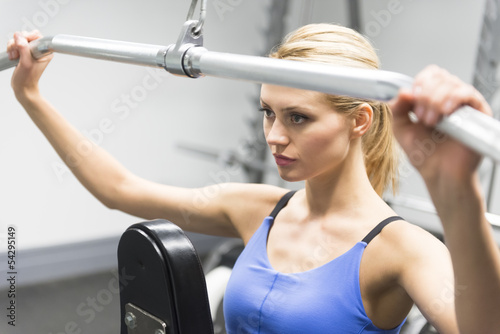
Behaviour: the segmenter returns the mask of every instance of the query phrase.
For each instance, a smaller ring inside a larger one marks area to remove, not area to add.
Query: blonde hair
[[[274,58],[301,61],[325,63],[339,66],[372,69],[378,69],[380,63],[377,55],[371,44],[361,35],[352,29],[332,24],[311,24],[300,28],[286,36],[280,45],[274,48],[269,56]],[[362,147],[366,172],[375,191],[381,196],[388,186],[391,185],[394,193],[396,191],[398,175],[398,151],[392,130],[392,114],[387,104],[381,102],[336,95],[327,95],[327,99],[336,111],[351,117],[356,117],[360,106],[365,103],[369,104],[374,111],[372,125],[362,138]]]

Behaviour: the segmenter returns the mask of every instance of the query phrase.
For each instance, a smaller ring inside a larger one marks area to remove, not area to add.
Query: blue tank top
[[[303,333],[320,334],[324,333],[335,334],[370,334],[374,333],[394,334],[399,333],[404,322],[392,330],[383,330],[376,327],[366,315],[362,301],[359,280],[359,270],[361,258],[368,243],[385,225],[401,217],[391,217],[382,222],[361,241],[355,244],[350,250],[322,266],[304,272],[294,273],[282,273],[273,269],[267,256],[267,240],[269,231],[279,210],[286,205],[293,192],[286,194],[270,216],[266,217],[261,225],[252,237],[236,262],[226,289],[223,305],[227,334],[288,334]]]

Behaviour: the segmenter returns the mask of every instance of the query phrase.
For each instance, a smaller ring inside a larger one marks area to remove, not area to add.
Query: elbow
[[[124,193],[124,187],[122,182],[117,182],[116,184],[110,187],[104,192],[98,192],[99,195],[95,197],[107,208],[113,210],[120,210],[122,209],[125,196]]]
[[[116,199],[116,195],[115,191],[111,191],[108,193],[93,193],[96,199],[103,205],[108,209],[115,210],[119,209],[118,208],[118,202]]]
[[[122,178],[113,182],[111,186],[107,187],[106,191],[101,193],[98,199],[105,207],[111,210],[116,210],[126,212],[128,212],[133,205],[132,205],[136,199],[133,195],[137,193],[137,182],[135,182],[134,178],[126,177],[122,177]]]
[[[107,198],[100,199],[99,200],[107,209],[114,210],[118,210],[117,203],[111,199]]]

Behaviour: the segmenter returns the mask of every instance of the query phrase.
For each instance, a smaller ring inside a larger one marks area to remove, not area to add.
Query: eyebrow
[[[306,107],[295,106],[291,105],[293,106],[289,106],[282,109],[282,112],[291,112],[295,111],[300,112],[309,112],[310,110],[310,109]],[[272,109],[269,104],[264,101],[265,100],[260,99],[261,104],[265,107]]]

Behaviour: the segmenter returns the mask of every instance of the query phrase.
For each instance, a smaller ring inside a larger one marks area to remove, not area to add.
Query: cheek
[[[329,126],[327,125],[320,126],[313,129],[304,137],[304,142],[310,147],[315,147],[318,149],[327,150],[345,148],[349,141],[349,134],[346,126],[343,126],[343,124],[339,122],[331,122]]]
[[[349,150],[349,135],[344,128],[329,128],[320,133],[318,132],[314,133],[309,136],[306,136],[307,139],[303,142],[304,145],[301,149],[302,152],[308,159],[316,161],[322,164],[329,164],[344,158]]]

